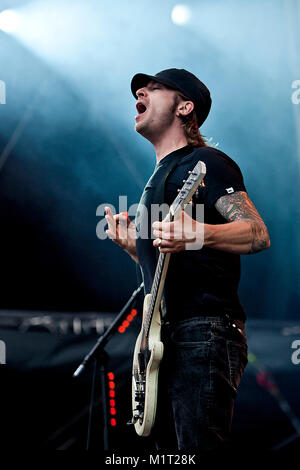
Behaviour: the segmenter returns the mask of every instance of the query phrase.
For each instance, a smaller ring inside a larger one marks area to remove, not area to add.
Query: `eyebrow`
[[[152,87],[153,86],[159,85],[157,86],[161,86],[163,85],[158,82],[150,81],[147,86],[151,85],[150,86]]]

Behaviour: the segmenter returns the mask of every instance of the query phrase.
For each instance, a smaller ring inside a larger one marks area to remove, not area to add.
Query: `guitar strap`
[[[155,204],[159,205],[165,202],[165,188],[166,182],[171,173],[173,172],[183,158],[194,150],[194,147],[191,145],[187,145],[185,149],[181,149],[177,152],[175,151],[173,156],[167,163],[158,182],[152,191],[151,198],[151,204]],[[163,294],[161,305],[161,315],[163,319],[166,314],[166,304],[165,299]],[[137,275],[140,285],[141,273],[141,267],[137,265]],[[142,201],[144,193],[150,182],[152,177],[151,177],[146,185],[143,193],[141,197]],[[155,250],[156,254],[156,263],[158,260],[159,254],[159,250]],[[162,213],[159,214],[159,221],[163,220],[162,219]]]
[[[170,175],[175,169],[178,165],[180,161],[183,157],[183,155],[174,155],[174,157],[170,160],[166,166],[163,176],[153,192],[152,200],[152,204],[162,204],[165,200],[165,186],[167,179]]]
[[[158,184],[153,192],[152,200],[152,204],[160,204],[164,203],[165,199],[165,190],[166,182],[168,178],[178,165],[183,156],[182,154],[178,155],[175,155],[168,163],[166,167],[163,175]],[[166,316],[166,305],[164,293],[163,292],[161,303],[161,315],[162,321]],[[159,254],[159,250],[156,250],[156,260],[158,260]],[[162,216],[160,212],[159,216],[161,222]]]

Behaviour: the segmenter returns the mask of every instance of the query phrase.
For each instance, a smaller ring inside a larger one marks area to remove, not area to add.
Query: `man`
[[[134,75],[131,84],[132,92],[137,100],[137,111],[135,130],[151,142],[156,150],[156,164],[154,172],[144,190],[137,213],[135,224],[124,214],[113,215],[110,209],[106,208],[109,237],[127,251],[141,267],[146,293],[150,292],[157,259],[157,252],[172,252],[164,290],[166,309],[162,330],[162,340],[164,344],[164,355],[160,366],[157,415],[153,433],[157,450],[194,449],[204,451],[224,448],[229,440],[234,401],[242,374],[247,362],[247,346],[245,328],[246,316],[238,297],[238,285],[240,277],[240,255],[259,252],[270,246],[268,231],[262,219],[248,196],[240,169],[232,159],[219,150],[207,146],[198,129],[206,119],[211,107],[210,90],[196,77],[184,69],[167,69],[153,76],[142,74]],[[140,236],[151,219],[149,215],[152,203],[172,203],[188,174],[200,159],[206,164],[206,174],[194,200],[194,208],[199,204],[204,204],[204,221],[197,220],[183,211],[181,218],[173,222],[157,221],[152,224],[147,237]],[[195,234],[203,234],[203,245],[198,249],[187,249],[192,241],[198,238]],[[144,206],[148,209],[147,215],[142,215]]]

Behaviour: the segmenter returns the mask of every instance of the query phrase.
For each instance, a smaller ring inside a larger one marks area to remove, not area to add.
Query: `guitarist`
[[[164,294],[166,310],[161,331],[164,353],[160,367],[156,421],[152,432],[157,450],[183,450],[192,449],[204,451],[226,448],[229,438],[235,397],[242,374],[247,363],[247,345],[245,327],[246,314],[238,298],[238,286],[240,278],[240,254],[255,254],[271,246],[267,228],[247,193],[240,168],[232,159],[220,150],[207,146],[199,131],[211,108],[210,90],[196,77],[185,69],[168,69],[154,75],[136,74],[131,81],[131,90],[137,101],[137,115],[135,119],[135,130],[153,144],[156,154],[156,167],[144,190],[134,223],[124,214],[113,215],[111,209],[106,207],[107,235],[128,252],[131,257],[140,265],[146,293],[150,292],[159,251],[172,253],[165,284]],[[204,185],[199,186],[193,207],[204,204],[204,220],[198,220],[182,210],[182,218],[173,222],[155,220],[151,225],[151,205],[164,202],[170,205],[175,198],[179,189],[199,159],[207,165]],[[187,249],[195,238],[195,234],[203,234],[202,243],[198,249]]]

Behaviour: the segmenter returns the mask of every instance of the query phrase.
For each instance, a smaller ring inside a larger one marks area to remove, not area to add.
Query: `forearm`
[[[139,262],[136,251],[136,240],[134,239],[129,239],[131,238],[125,240],[127,241],[124,243],[121,242],[121,240],[119,240],[119,243],[117,242],[126,253],[138,264],[139,264]]]
[[[220,250],[237,254],[252,254],[261,251],[270,247],[270,241],[267,229],[263,222],[260,223],[252,220],[239,220],[224,224],[214,225],[204,224],[204,246]]]

